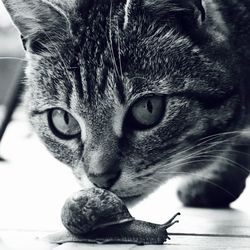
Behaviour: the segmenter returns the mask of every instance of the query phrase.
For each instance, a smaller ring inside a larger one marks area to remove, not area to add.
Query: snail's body
[[[59,243],[67,242],[71,241],[76,242],[105,243],[124,243],[147,244],[162,244],[169,238],[166,229],[176,223],[175,218],[179,213],[174,216],[169,221],[164,224],[156,224],[134,219],[131,215],[121,199],[109,191],[97,188],[92,188],[92,189],[81,191],[75,194],[66,201],[62,211],[62,222],[68,231],[61,234],[55,235],[51,241]]]
[[[162,244],[168,239],[168,235],[166,230],[166,226],[156,224],[138,220],[135,220],[130,222],[109,226],[105,228],[101,228],[91,232],[83,236],[83,239],[92,239],[96,242],[105,243],[113,242],[118,243],[124,243],[147,244]]]
[[[125,243],[143,245],[147,245],[162,244],[168,239],[168,235],[165,227],[161,225],[147,222],[138,220],[133,221],[120,224],[111,225],[106,227],[100,228],[85,234],[79,235],[73,234],[69,231],[60,233],[56,235],[53,235],[53,240],[49,240],[55,243],[75,242],[96,243]]]

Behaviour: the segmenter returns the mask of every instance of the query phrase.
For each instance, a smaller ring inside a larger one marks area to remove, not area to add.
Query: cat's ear
[[[146,9],[154,13],[157,17],[166,16],[169,14],[174,13],[184,19],[186,23],[187,24],[194,27],[198,27],[202,25],[206,18],[205,8],[204,8],[202,0],[144,0],[144,5]]]
[[[185,9],[186,7],[187,12],[189,12],[190,17],[198,26],[201,25],[202,25],[206,18],[206,14],[205,9],[203,5],[203,1],[201,0],[179,0],[182,7],[183,5]]]
[[[23,41],[29,40],[37,35],[42,33],[47,36],[60,36],[62,32],[67,30],[68,21],[66,15],[62,9],[51,1],[47,0],[2,0],[12,19],[14,23],[22,34]]]

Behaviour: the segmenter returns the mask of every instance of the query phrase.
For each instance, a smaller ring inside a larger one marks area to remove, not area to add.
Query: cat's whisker
[[[250,153],[243,152],[238,150],[232,149],[228,148],[230,149],[221,150],[223,149],[219,150],[213,150],[209,152],[212,152],[217,153],[230,152],[243,155],[248,156],[250,157]]]
[[[184,157],[172,162],[170,162],[163,164],[161,162],[161,167],[164,168],[165,171],[169,171],[168,170],[177,168],[181,166],[183,166],[188,164],[199,163],[204,162],[211,163],[211,160],[207,159],[208,160],[201,159],[203,160],[198,159],[200,158],[200,155],[198,154],[195,156],[188,156]],[[147,171],[145,171],[144,170],[143,175],[149,175],[154,173],[152,172],[153,173],[150,172],[151,170]]]
[[[204,159],[202,159],[202,156],[200,160],[199,158],[201,157],[196,157],[195,159],[194,157],[192,161],[190,157],[190,160],[188,161],[183,160],[183,162],[177,164],[175,163],[176,164],[172,163],[174,164],[171,163],[164,166],[165,170],[168,171],[172,169],[176,169],[176,168],[192,164],[199,163],[211,163],[211,159],[208,159],[207,157]],[[195,160],[196,159],[198,160]]]
[[[13,57],[0,57],[0,60],[11,60],[22,61],[26,62],[29,61],[25,58]]]
[[[198,179],[210,184],[220,189],[228,194],[234,198],[236,198],[234,194],[233,194],[227,189],[226,189],[220,185],[204,177],[205,176],[197,173],[186,172],[182,171],[169,171],[170,168],[165,169],[165,168],[160,170],[160,174],[162,174],[167,175],[165,174],[174,175],[189,175],[193,176]],[[161,183],[162,182],[158,179],[151,176],[150,177],[147,175],[143,174],[143,175],[137,177],[138,179],[138,177],[142,179],[145,178],[145,180],[149,181],[150,180],[157,184]],[[197,163],[207,162],[207,161],[203,159],[204,160],[196,160],[184,162],[175,167],[180,167],[183,165]],[[211,162],[210,160],[209,162]]]
[[[249,174],[249,170],[241,164],[238,163],[226,157],[219,155],[203,154],[205,155],[200,155],[199,158],[204,158],[219,159],[226,161],[228,165],[238,168],[240,168],[244,173]],[[210,151],[209,153],[211,153]]]
[[[250,143],[248,143],[233,141],[233,142],[229,140],[227,142],[226,139],[223,143],[224,146],[227,146],[228,151],[229,150],[231,146],[231,151],[235,146],[238,147],[249,147],[250,145]],[[210,143],[208,143],[208,145],[213,145]],[[215,149],[218,150],[224,150],[222,149]],[[240,150],[239,152],[241,152]]]
[[[185,175],[189,175],[194,177],[202,181],[212,185],[216,187],[233,197],[234,199],[237,198],[234,194],[227,189],[220,185],[212,181],[207,178],[203,177],[205,176],[200,174],[194,173],[192,173],[180,171],[175,171],[177,172],[168,172],[168,174],[178,175],[176,174]]]
[[[146,177],[142,176],[140,178],[139,176],[140,179],[144,179],[148,181],[151,181],[149,180],[153,181],[153,182],[158,184],[160,181],[156,178],[155,178],[152,176],[148,177],[150,176],[144,176]],[[137,176],[136,178],[133,179],[135,180],[139,179],[138,178]]]
[[[118,76],[121,78],[121,76],[119,72],[115,57],[113,46],[112,37],[112,1],[110,1],[110,6],[109,21],[109,43],[107,38],[107,41],[110,46],[109,45],[110,49],[111,55],[113,59],[113,63]]]
[[[223,136],[230,135],[235,136],[233,135],[237,136],[241,136],[243,131],[238,130],[240,131],[235,130],[235,131],[222,132],[214,134],[204,137],[201,138],[197,141],[201,141],[206,140],[212,138],[222,137]]]
[[[119,63],[121,78],[122,81],[124,78],[122,66],[121,55],[121,46],[120,35],[119,24],[117,19],[117,37],[118,41],[117,39],[118,47],[118,53]]]
[[[182,164],[182,162],[184,162],[188,160],[198,158],[199,155],[198,154],[196,155],[188,155],[174,161],[170,162],[166,165],[163,167],[167,167],[167,169],[169,169],[168,166],[173,165],[175,167],[180,165],[177,164]],[[172,168],[171,166],[170,168]]]
[[[204,153],[204,151],[205,151],[212,148],[217,146],[226,142],[231,139],[225,139],[225,140],[213,142],[213,144],[209,144],[209,145],[203,148],[202,148],[199,150],[194,151],[197,147],[204,146],[202,145],[208,143],[206,142],[202,142],[193,146],[176,153],[175,154],[173,157],[175,157],[179,155],[181,155],[188,152],[192,150],[193,151],[195,152],[188,154],[188,157],[191,157],[198,154],[199,153]],[[172,158],[171,156],[170,159]]]
[[[178,167],[181,165],[182,165],[193,163],[199,163],[197,162],[201,160],[194,160],[196,159],[204,158],[204,156],[209,153],[211,152],[209,151],[205,151],[211,147],[206,147],[208,148],[203,148],[202,150],[193,152],[192,154],[188,154],[185,156],[181,157],[181,158],[168,163],[164,165],[164,168],[167,170]],[[207,160],[205,161],[211,163],[211,160]],[[206,160],[202,159],[202,162],[206,162],[204,161]],[[192,161],[192,162],[190,161],[191,159]],[[167,167],[170,166],[172,167]],[[188,160],[188,163],[187,162]]]
[[[115,58],[113,48],[109,41],[109,40],[106,36],[107,42],[107,44],[109,48],[111,54],[111,58],[115,69],[115,73],[116,72],[119,77],[120,75],[120,74],[118,70],[117,64]]]
[[[208,146],[209,149],[211,144],[211,147],[213,147],[223,143],[224,144],[226,145],[226,143],[231,141],[231,140],[236,138],[239,136],[241,136],[241,132],[243,131],[231,131],[233,132],[228,132],[220,133],[212,135],[202,138],[199,140],[197,141],[201,141],[201,142],[183,150],[175,153],[175,157],[178,155],[182,154],[195,149],[196,148],[201,146],[205,144],[209,144],[209,148]],[[214,142],[213,140],[215,140],[221,137],[225,136],[226,135],[232,135],[232,137],[224,139],[224,140]],[[232,142],[228,144],[229,146],[230,144],[231,146]],[[247,130],[246,133],[248,133]],[[238,142],[237,145],[239,145]],[[203,150],[202,148],[201,150]],[[234,142],[235,144],[235,141]]]
[[[202,144],[206,144],[208,142],[202,142],[196,145],[185,149],[179,152],[176,152],[173,157],[169,157],[169,159],[175,157],[175,158],[186,153],[186,155],[181,157],[181,158],[175,160],[170,163],[175,164],[176,164],[183,161],[190,159],[196,158],[201,156],[212,151],[208,149],[212,149],[215,147],[219,145],[227,142],[231,138],[219,141],[216,141],[211,144],[209,144],[205,147],[204,147],[199,150],[194,151],[194,149],[200,146],[202,146]],[[187,152],[192,151],[191,150],[195,152],[189,153]]]
[[[241,169],[244,173],[249,174],[250,172],[248,169],[241,164],[238,163],[224,156],[218,155],[213,155],[207,154],[203,156],[199,156],[201,157],[205,157],[207,156],[212,158],[224,160],[226,161],[228,165]]]
[[[197,141],[200,143],[195,144],[195,145],[185,149],[179,152],[177,152],[176,151],[175,156],[195,149],[195,148],[205,145],[203,144],[208,144],[210,149],[210,143],[212,147],[220,144],[225,143],[230,140],[235,138],[238,135],[219,141],[215,141],[215,142],[213,141],[219,138],[217,137],[221,137],[227,134],[228,133],[220,133],[218,134],[212,135],[202,138],[199,140]],[[239,132],[237,131],[237,132],[231,133],[229,134],[234,134]],[[202,142],[199,142],[200,141]]]
[[[173,169],[189,164],[204,162],[208,163],[212,163],[211,159],[217,159],[217,160],[221,159],[226,161],[228,165],[239,168],[246,174],[249,174],[249,170],[247,168],[240,164],[224,156],[218,155],[211,155],[211,152],[214,150],[210,151],[203,151],[206,150],[210,147],[208,147],[202,150],[198,151],[197,151],[192,154],[189,154],[186,156],[164,165],[165,170],[168,171],[171,169]],[[195,159],[199,159],[200,160],[195,160]],[[193,159],[192,160],[192,161],[189,160]]]
[[[131,81],[135,79],[147,80],[145,77],[137,76],[133,77],[130,78]]]
[[[106,37],[107,43],[108,46],[111,54],[111,58],[115,69],[115,73],[116,72],[119,77],[120,75],[120,74],[118,70],[117,64],[115,58],[112,44],[108,41],[111,40]]]
[[[131,81],[135,79],[140,79],[145,81],[148,82],[149,80],[148,78],[140,76],[135,76],[129,79],[131,80]],[[150,82],[153,83],[158,83],[160,81],[164,81],[168,76],[167,74],[165,77],[161,78],[159,78],[153,81],[151,79]]]
[[[198,147],[203,146],[205,144],[209,144],[210,146],[209,142],[210,144],[212,140],[212,143],[216,143],[213,140],[217,139],[217,137],[215,138],[210,138],[201,142],[191,146],[191,147],[186,148],[183,150],[175,153],[175,156],[181,154],[182,154],[189,151],[193,150]],[[228,139],[224,139],[222,142],[221,140],[219,144],[222,143],[226,142],[227,140],[231,140],[231,138],[226,138]],[[217,140],[216,142],[218,142]]]
[[[224,144],[229,146],[231,145],[232,146],[245,146],[248,147],[250,146],[250,142],[235,141],[234,140],[233,145],[231,144],[233,143],[226,143]]]
[[[191,159],[193,160],[199,158],[201,154],[198,152],[194,152],[194,153],[186,155],[180,158],[173,161],[171,161],[164,165],[164,168],[167,168],[167,170],[169,169],[178,167],[181,163],[182,166],[182,164],[186,164],[186,161]],[[168,167],[168,166],[172,166],[173,167]]]
[[[206,141],[201,142],[195,145],[184,149],[178,152],[174,152],[173,156],[170,156],[169,159],[174,158],[172,157],[176,158],[178,156],[182,156],[180,159],[176,159],[173,163],[177,163],[184,160],[191,158],[195,157],[193,156],[198,156],[211,151],[207,151],[207,150],[217,146],[223,143],[223,144],[230,140],[230,137],[229,139],[225,139],[220,141],[216,141],[211,143],[210,140],[210,139]],[[204,145],[202,144],[207,144],[206,147],[204,147],[199,150],[194,151],[194,150],[199,147]],[[187,152],[192,151],[194,152],[190,153],[184,156],[182,155],[185,153],[189,153]]]
[[[224,139],[229,139],[229,140],[237,138],[239,136],[240,136],[239,132],[241,131],[236,131],[234,132],[228,132],[215,134],[201,138],[196,142],[198,142],[197,146],[198,145],[206,143],[210,143],[209,142],[217,139],[221,137],[225,137],[226,136],[231,135],[231,137],[227,138]]]
[[[206,162],[206,160],[202,159],[204,160],[199,160],[185,161],[184,159],[182,163],[175,164],[177,163],[173,164],[173,162],[168,163],[162,166],[162,169],[160,169],[160,172],[164,172],[162,170],[166,171],[165,172],[165,173],[169,173],[167,172],[171,169],[174,169],[179,167],[184,166],[187,164],[191,164],[196,163]],[[148,180],[150,172],[149,174],[149,172],[143,172],[143,174],[141,175],[136,176],[136,178],[147,178]],[[151,176],[150,176],[151,179],[153,177]],[[209,162],[211,162],[210,160]],[[153,176],[153,173],[152,174]]]
[[[218,160],[220,159],[225,160],[228,165],[234,167],[239,168],[247,175],[249,174],[249,170],[242,165],[232,160],[220,155],[213,155],[209,154],[205,153],[207,154],[199,155],[199,154],[194,157],[190,157],[190,156],[182,158],[177,161],[171,162],[167,164],[164,165],[163,168],[160,169],[160,172],[166,174],[170,173],[169,170],[174,169],[187,165],[198,163],[212,163],[212,159],[216,159]],[[188,173],[186,172],[182,171],[184,172],[182,173]]]
[[[207,157],[204,158],[206,159],[202,159],[196,160],[195,159],[190,161],[183,161],[182,163],[175,165],[171,167],[168,167],[166,168],[167,165],[171,165],[173,164],[172,162],[168,164],[165,165],[164,168],[162,168],[159,170],[160,174],[166,175],[169,174],[174,174],[179,175],[177,174],[187,175],[191,175],[195,176],[195,177],[207,182],[214,185],[230,194],[230,191],[229,191],[217,184],[211,181],[206,178],[204,178],[204,176],[197,173],[186,172],[182,171],[169,171],[169,170],[181,167],[187,165],[198,163],[207,163],[207,162],[211,163],[211,160],[207,159]]]

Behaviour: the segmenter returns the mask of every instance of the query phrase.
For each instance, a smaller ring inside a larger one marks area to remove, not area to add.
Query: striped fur
[[[119,178],[110,189],[122,197],[142,196],[152,191],[169,178],[179,173],[188,173],[202,169],[206,169],[209,180],[229,191],[233,195],[222,200],[224,205],[235,199],[242,191],[247,174],[229,167],[228,161],[221,162],[221,157],[237,162],[239,157],[231,152],[240,136],[232,131],[240,131],[247,126],[248,104],[245,99],[247,91],[245,85],[249,73],[245,66],[249,59],[244,54],[242,48],[248,48],[250,41],[250,33],[243,33],[228,17],[233,5],[246,14],[250,10],[247,1],[230,0],[227,4],[220,0],[195,1],[169,0],[112,0],[108,1],[88,0],[55,1],[51,0],[3,0],[17,26],[27,36],[27,87],[26,100],[31,122],[35,130],[55,157],[71,167],[73,172],[84,188],[92,184],[88,179],[88,173],[101,174],[109,163],[114,171],[121,171]],[[153,128],[141,131],[129,127],[128,112],[135,101],[150,94],[164,95],[166,99],[163,120]],[[82,129],[82,136],[71,140],[63,140],[55,136],[49,127],[47,112],[54,108],[61,108],[70,113],[78,122]],[[180,196],[185,204],[210,206],[218,206],[207,187],[199,183],[202,188],[192,187],[197,197],[190,197],[189,193],[180,192]],[[239,22],[249,24],[250,15],[240,16],[234,15]],[[235,185],[228,184],[227,179],[234,176]],[[205,199],[197,199],[198,195],[207,195]],[[220,166],[214,167],[218,161]]]

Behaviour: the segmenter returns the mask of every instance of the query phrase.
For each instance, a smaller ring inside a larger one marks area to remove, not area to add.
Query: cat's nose
[[[88,177],[92,183],[98,187],[106,189],[109,189],[116,181],[119,178],[120,172],[118,169],[117,171],[115,171],[99,174],[93,174],[93,173],[88,175]]]
[[[117,138],[110,136],[108,138],[104,138],[99,144],[95,143],[91,145],[86,143],[84,154],[84,168],[89,180],[98,187],[108,189],[117,181],[120,175],[121,171],[119,164],[119,149],[117,144]]]

